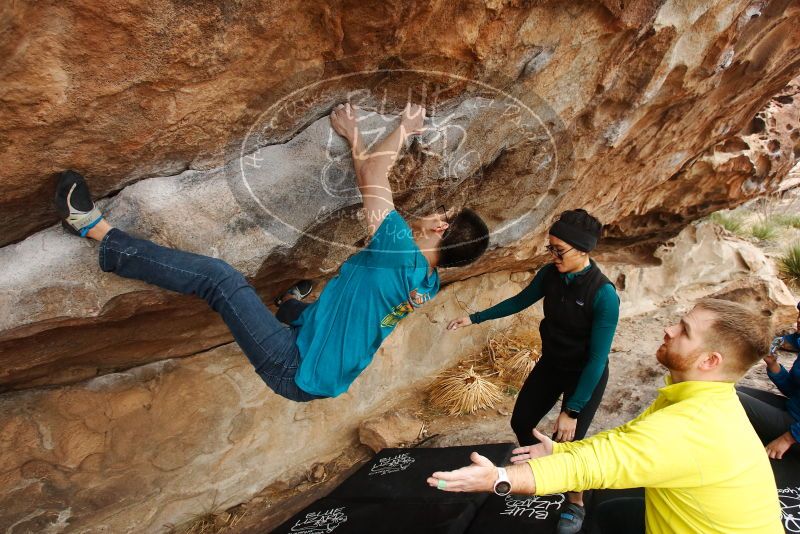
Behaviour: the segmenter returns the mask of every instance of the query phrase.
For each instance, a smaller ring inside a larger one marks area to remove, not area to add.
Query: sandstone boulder
[[[363,421],[359,427],[359,441],[377,453],[384,448],[403,447],[412,444],[423,436],[424,424],[420,419],[409,413],[395,410],[388,413]]]
[[[435,374],[464,357],[485,340],[490,327],[508,327],[511,318],[454,332],[445,331],[446,320],[494,299],[506,298],[522,289],[520,283],[510,281],[510,273],[496,273],[447,286],[437,299],[406,318],[380,349],[373,362],[346,393],[337,398],[300,404],[285,400],[268,390],[234,342],[187,358],[160,361],[71,385],[6,393],[0,397],[0,524],[8,532],[162,532],[165,525],[185,522],[204,510],[228,508],[245,500],[273,482],[296,478],[326,477],[318,466],[336,457],[343,448],[356,446],[360,423],[387,412],[401,395],[424,388]],[[411,435],[403,418],[396,437],[407,440]]]

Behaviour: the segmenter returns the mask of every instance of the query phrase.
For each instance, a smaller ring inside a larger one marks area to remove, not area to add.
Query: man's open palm
[[[511,463],[519,463],[534,459],[551,455],[553,451],[553,440],[549,438],[535,429],[533,431],[533,436],[541,442],[535,445],[516,448],[512,451]]]

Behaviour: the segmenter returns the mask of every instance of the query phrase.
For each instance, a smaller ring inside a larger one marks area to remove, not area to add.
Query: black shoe
[[[297,299],[302,300],[306,297],[312,292],[313,288],[313,283],[309,280],[302,280],[290,288],[284,295],[291,295]],[[283,300],[283,296],[275,299],[274,303],[279,306]]]
[[[557,534],[575,534],[579,533],[582,527],[585,516],[585,508],[579,505],[572,503],[567,503],[567,505],[562,509],[556,530]]]
[[[85,237],[89,230],[97,224],[102,218],[102,214],[94,205],[87,185],[83,177],[75,171],[69,170],[60,173],[57,184],[54,201],[55,207],[62,220],[62,225],[69,233]]]

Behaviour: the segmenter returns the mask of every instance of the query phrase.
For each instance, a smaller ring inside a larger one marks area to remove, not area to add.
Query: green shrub
[[[764,241],[774,239],[777,235],[777,226],[770,220],[764,220],[764,221],[754,224],[751,229],[751,233],[754,238]]]
[[[742,229],[742,221],[740,217],[732,214],[725,214],[721,212],[716,212],[710,215],[710,220],[726,229],[728,232],[737,233]]]
[[[782,226],[791,227],[796,229],[800,229],[800,215],[783,214],[779,214],[772,217],[772,220],[777,224]]]
[[[795,243],[787,249],[779,259],[779,266],[782,273],[796,282],[800,282],[800,243]]]

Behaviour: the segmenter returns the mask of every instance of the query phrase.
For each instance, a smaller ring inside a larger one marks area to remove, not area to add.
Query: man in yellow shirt
[[[427,483],[444,491],[494,491],[501,495],[509,492],[538,495],[603,488],[645,488],[645,523],[640,530],[653,534],[670,533],[783,533],[777,489],[768,458],[735,393],[734,383],[769,350],[769,322],[743,305],[716,299],[703,299],[676,324],[665,329],[664,343],[657,350],[656,359],[669,370],[666,386],[660,389],[657,399],[638,417],[624,425],[573,443],[555,443],[537,431],[533,433],[541,443],[515,449],[514,464],[506,469],[495,467],[489,460],[473,452],[471,465],[454,471],[433,473]]]

